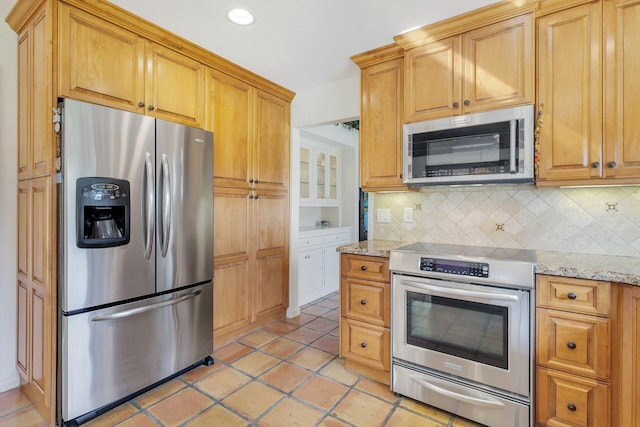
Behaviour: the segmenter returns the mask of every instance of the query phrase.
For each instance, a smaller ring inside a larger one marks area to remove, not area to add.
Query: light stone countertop
[[[547,251],[535,250],[537,260],[536,273],[541,274],[615,282],[638,286],[640,286],[640,258],[636,257],[615,256]],[[370,240],[337,247],[337,251],[343,253],[383,257],[389,257],[390,251],[415,242],[380,240]]]

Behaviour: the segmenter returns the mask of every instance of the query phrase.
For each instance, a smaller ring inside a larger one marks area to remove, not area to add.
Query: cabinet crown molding
[[[17,33],[20,33],[25,24],[28,22],[31,17],[39,8],[43,4],[52,0],[18,0],[9,13],[4,21]]]
[[[372,50],[351,56],[352,61],[361,68],[365,68],[375,64],[398,58],[402,58],[404,53],[404,49],[396,43],[392,43]]]

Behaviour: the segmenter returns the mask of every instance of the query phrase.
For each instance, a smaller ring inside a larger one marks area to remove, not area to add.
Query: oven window
[[[413,345],[439,352],[498,367],[508,370],[508,308],[504,307],[411,292],[407,292],[407,343]]]

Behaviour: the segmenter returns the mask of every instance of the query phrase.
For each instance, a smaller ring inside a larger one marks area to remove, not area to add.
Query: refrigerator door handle
[[[150,152],[145,152],[145,166],[143,174],[143,189],[144,199],[142,217],[143,215],[143,227],[144,255],[146,259],[150,259],[152,253],[155,230],[154,205],[155,203],[155,182],[153,170],[153,163]]]
[[[169,243],[171,223],[171,181],[169,165],[168,163],[166,154],[163,153],[161,163],[161,177],[160,182],[162,186],[161,192],[162,196],[161,235],[161,249],[162,257],[166,257],[168,249]]]
[[[194,298],[202,293],[202,290],[198,290],[184,296],[161,302],[149,305],[126,310],[114,313],[96,316],[90,319],[92,321],[103,321],[119,319],[129,317],[150,311],[177,304],[184,301]]]

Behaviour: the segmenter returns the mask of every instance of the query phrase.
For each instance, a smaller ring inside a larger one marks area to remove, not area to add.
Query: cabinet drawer
[[[610,320],[602,318],[551,310],[537,309],[537,318],[538,341],[536,347],[536,355],[538,364],[576,374],[609,381],[610,371]]]
[[[343,254],[341,258],[341,275],[354,278],[359,278],[367,280],[386,282],[390,282],[390,275],[388,267],[388,258]]]
[[[376,369],[380,369],[388,372],[390,365],[390,336],[389,329],[369,325],[345,318],[341,318],[341,323],[340,327],[341,335],[341,346],[342,356],[362,364]]]
[[[536,413],[536,425],[571,426],[580,426],[597,427],[610,425],[609,386],[596,381],[551,370],[537,369]]]
[[[374,282],[369,282],[356,279],[341,278],[342,300],[341,305],[342,315],[349,318],[366,322],[374,325],[390,327],[390,285]]]
[[[536,279],[537,281],[537,291],[538,305],[541,306],[574,312],[581,313],[605,316],[609,316],[611,309],[611,286],[609,282],[603,282],[590,280],[538,275]]]
[[[299,238],[298,245],[298,249],[303,249],[307,247],[322,245],[323,243],[323,236],[313,236],[309,237],[305,237]]]
[[[331,234],[324,236],[324,243],[328,244],[337,243],[346,243],[350,241],[350,233],[349,231],[346,231],[335,234]]]

